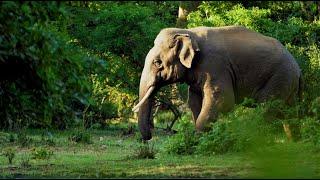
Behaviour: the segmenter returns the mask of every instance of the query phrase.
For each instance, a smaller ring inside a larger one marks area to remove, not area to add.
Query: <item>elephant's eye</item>
[[[159,59],[155,59],[154,62],[155,66],[158,68],[162,68],[162,61]]]

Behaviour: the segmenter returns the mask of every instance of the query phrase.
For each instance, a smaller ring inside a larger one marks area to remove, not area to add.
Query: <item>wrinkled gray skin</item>
[[[240,26],[229,26],[215,28],[207,27],[200,27],[189,29],[184,29],[170,28],[164,29],[159,33],[154,42],[154,46],[147,55],[140,82],[139,96],[141,101],[150,87],[155,87],[150,97],[139,106],[138,119],[140,131],[144,140],[148,140],[152,138],[151,131],[153,128],[153,123],[151,117],[152,97],[160,87],[169,84],[179,82],[189,84],[189,94],[188,103],[193,115],[195,126],[198,131],[203,131],[207,129],[209,122],[214,122],[217,118],[219,112],[226,112],[232,110],[235,104],[242,102],[245,97],[252,98],[259,102],[274,98],[285,100],[289,104],[293,104],[300,91],[301,70],[292,56],[278,40],[247,29]]]

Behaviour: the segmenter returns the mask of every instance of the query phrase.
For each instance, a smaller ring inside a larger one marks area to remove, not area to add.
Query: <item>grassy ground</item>
[[[303,172],[291,177],[319,177],[320,172],[317,163],[320,158],[319,153],[314,152],[311,159],[307,159],[310,155],[301,158],[293,163],[304,164],[302,168],[299,166],[288,169],[288,163],[292,165],[288,160],[281,164],[282,160],[272,161],[272,158],[259,159],[260,165],[252,160],[251,156],[247,153],[234,153],[230,154],[206,156],[186,155],[182,156],[176,155],[170,155],[163,153],[161,149],[164,142],[168,135],[160,131],[157,132],[152,143],[157,152],[155,159],[140,159],[136,157],[138,147],[142,144],[138,140],[138,134],[126,136],[122,134],[123,130],[119,127],[115,126],[104,130],[90,130],[92,143],[76,143],[69,140],[70,135],[78,130],[68,131],[51,131],[52,137],[54,144],[49,147],[47,140],[43,138],[44,130],[27,130],[26,134],[32,141],[25,147],[21,147],[21,143],[13,142],[1,143],[0,148],[0,152],[11,147],[15,153],[12,164],[8,164],[8,159],[5,155],[0,156],[0,177],[5,178],[19,178],[44,177],[59,178],[63,177],[78,178],[152,178],[179,178],[184,177],[231,178],[260,177],[255,173],[259,168],[264,169],[269,172],[275,169],[265,165],[277,162],[277,169],[281,169],[282,164],[285,168],[280,172],[273,172],[280,177],[285,176],[290,170],[296,171],[296,167]],[[43,146],[47,150],[54,154],[47,159],[33,159],[35,149]],[[309,154],[308,146],[304,148],[299,148],[299,152],[304,151]],[[267,157],[271,157],[271,151],[263,153]],[[294,152],[286,156],[283,158],[293,158]],[[273,177],[269,174],[260,174],[260,176],[267,177]]]

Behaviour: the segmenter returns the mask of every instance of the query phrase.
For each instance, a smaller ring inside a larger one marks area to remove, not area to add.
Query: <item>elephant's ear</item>
[[[173,38],[177,41],[176,46],[176,51],[179,55],[180,62],[186,67],[189,68],[191,68],[192,62],[194,58],[195,52],[196,51],[200,51],[200,50],[196,41],[192,39],[191,38],[189,34],[176,34]]]

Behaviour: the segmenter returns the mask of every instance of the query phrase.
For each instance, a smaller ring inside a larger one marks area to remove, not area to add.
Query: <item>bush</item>
[[[51,132],[44,132],[43,134],[42,132],[41,138],[41,142],[45,144],[46,145],[51,146],[55,146],[55,144],[56,144],[52,134]]]
[[[154,120],[157,124],[158,123],[162,124],[169,123],[174,119],[174,114],[170,111],[164,111],[160,112],[160,111],[155,115]]]
[[[32,157],[30,158],[35,159],[39,159],[46,160],[44,159],[48,160],[52,157],[53,153],[53,151],[44,147],[40,147],[36,148],[33,148],[32,151]]]
[[[78,130],[74,132],[68,137],[68,140],[74,142],[78,143],[79,142],[89,144],[93,143],[92,142],[90,133],[87,132],[82,130]]]
[[[1,72],[0,87],[0,110],[1,108],[0,117],[4,120],[0,122],[0,128],[19,129],[23,127],[48,127],[65,128],[73,123],[74,115],[75,117],[73,104],[86,104],[89,97],[89,82],[87,78],[83,73],[84,61],[88,59],[85,54],[81,53],[78,48],[72,46],[69,42],[69,37],[57,28],[57,21],[62,20],[66,14],[63,4],[52,2],[41,3],[37,2],[5,2],[1,4],[1,12],[0,20],[4,23],[1,29],[1,48],[5,53],[0,53]]]
[[[6,157],[7,157],[9,165],[10,164],[14,163],[13,162],[13,160],[16,154],[16,150],[10,147],[3,149],[2,155]]]
[[[11,137],[10,139],[11,135],[12,134],[1,132],[0,133],[0,143],[2,144],[10,142],[10,141]]]
[[[20,131],[17,136],[17,143],[22,147],[26,147],[30,145],[32,143],[33,139],[28,136],[25,131]]]
[[[283,122],[287,121],[291,124],[300,123],[295,120],[297,115],[294,113],[297,107],[288,108],[280,101],[271,101],[265,103],[259,104],[254,108],[246,107],[242,105],[238,105],[235,110],[226,114],[221,114],[216,122],[211,123],[211,128],[208,132],[196,133],[194,125],[190,121],[190,117],[184,115],[180,121],[178,121],[177,127],[178,133],[169,138],[166,142],[165,149],[166,152],[176,154],[223,154],[229,152],[241,152],[250,150],[254,148],[259,148],[272,145],[277,142],[278,139],[284,137],[284,131],[282,125]],[[244,104],[252,103],[252,101],[248,100]],[[273,112],[277,108],[277,113]]]
[[[313,143],[316,147],[320,148],[320,123],[319,119],[314,118],[310,117],[306,117],[302,120],[301,129],[301,134],[302,138],[305,142],[309,142]]]
[[[217,122],[212,124],[212,128],[209,132],[202,135],[199,139],[199,144],[197,145],[196,152],[198,154],[221,154],[225,153],[234,149],[236,138],[232,133],[228,127],[227,128],[228,124],[227,122]]]
[[[315,98],[312,102],[311,107],[311,108],[310,110],[312,114],[313,114],[316,119],[320,120],[320,97]]]
[[[182,155],[185,154],[192,154],[195,152],[198,141],[199,136],[196,133],[194,126],[191,122],[190,116],[184,115],[178,120],[177,129],[178,133],[175,134],[166,141],[165,146],[165,151],[169,153],[178,154]]]
[[[143,59],[145,58],[146,52],[150,49],[153,44],[153,40],[158,33],[160,29],[164,28],[167,24],[155,18],[156,9],[152,9],[147,6],[143,7],[133,3],[102,2],[98,3],[96,2],[92,4],[92,9],[77,8],[73,10],[75,15],[73,20],[73,24],[69,27],[69,32],[80,41],[78,42],[85,47],[101,53],[106,52],[106,50],[118,55],[123,55],[131,57],[134,61],[139,62],[143,65]]]
[[[29,154],[28,156],[25,152],[24,156],[23,154],[20,161],[20,167],[23,168],[27,168],[31,167],[30,160]]]
[[[134,157],[140,159],[154,159],[157,152],[157,150],[155,149],[153,144],[149,145],[151,144],[143,144],[139,145],[135,150],[134,153]]]

